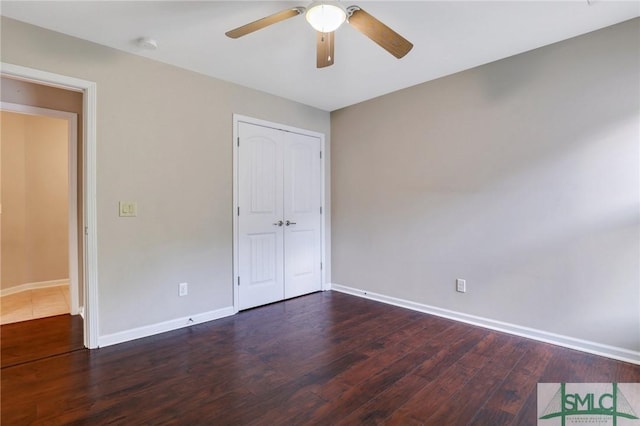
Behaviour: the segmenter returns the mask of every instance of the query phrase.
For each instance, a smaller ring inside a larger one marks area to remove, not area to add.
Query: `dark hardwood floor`
[[[334,292],[323,292],[252,310],[228,318],[93,351],[81,350],[3,368],[1,380],[1,425],[66,424],[292,425],[297,424],[489,425],[536,425],[536,383],[543,382],[640,382],[640,366],[615,361]]]
[[[84,348],[83,337],[83,321],[81,316],[67,314],[8,324],[0,326],[0,364],[2,368],[66,353]]]

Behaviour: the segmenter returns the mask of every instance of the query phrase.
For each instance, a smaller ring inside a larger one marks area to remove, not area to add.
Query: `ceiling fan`
[[[251,33],[258,30],[304,13],[307,21],[317,32],[317,69],[333,65],[334,61],[334,47],[335,31],[346,21],[354,28],[369,38],[398,59],[403,57],[412,49],[413,44],[358,6],[345,7],[337,1],[314,1],[307,7],[296,6],[276,13],[231,30],[225,33],[229,37],[235,39]]]

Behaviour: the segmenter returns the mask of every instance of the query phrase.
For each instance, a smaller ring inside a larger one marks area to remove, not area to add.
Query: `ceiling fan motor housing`
[[[307,8],[305,17],[309,24],[317,31],[324,33],[332,32],[339,28],[346,19],[347,17],[347,11],[338,1],[313,1]]]

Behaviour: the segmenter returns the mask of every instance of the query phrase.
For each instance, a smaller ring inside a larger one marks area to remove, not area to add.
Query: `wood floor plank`
[[[441,425],[536,425],[536,383],[541,382],[640,382],[640,366],[625,363],[533,341],[340,293],[323,292],[239,313],[231,317],[96,350],[71,350],[30,360],[13,355],[38,353],[29,339],[2,330],[2,355],[13,361],[1,370],[0,421],[3,425],[46,424],[148,424],[160,425],[205,424],[228,425],[332,424]],[[55,332],[44,332],[45,338],[54,340]]]
[[[482,366],[473,377],[468,380],[466,384],[451,396],[449,403],[439,408],[427,421],[432,424],[447,424],[456,425],[469,424],[473,418],[477,415],[479,407],[483,407],[487,401],[501,385],[510,372],[509,366],[513,366],[517,364],[525,352],[519,343],[519,339],[514,338],[507,344],[494,349],[491,357]]]
[[[492,374],[483,379],[488,380],[496,375],[496,367],[484,370],[486,365],[492,366],[496,362],[507,359],[507,355],[517,357],[515,341],[506,336],[498,341],[492,337],[494,333],[472,327],[472,331],[481,335],[482,339],[472,340],[475,346],[469,346],[469,340],[451,346],[465,349],[454,363],[444,362],[437,362],[429,371],[428,377],[430,384],[418,392],[388,418],[391,423],[397,423],[402,419],[411,419],[418,422],[429,422],[433,424],[455,424],[444,418],[447,414],[444,410],[448,410],[453,405],[448,402],[459,400],[458,404],[466,405],[466,400],[471,397],[469,392],[470,384],[475,385],[472,379],[482,372],[487,370]],[[457,407],[454,415],[459,413],[461,407]],[[482,385],[486,385],[485,381],[481,381]],[[482,395],[486,395],[483,388]],[[431,420],[435,416],[436,420]]]
[[[371,376],[378,373],[388,365],[392,364],[410,352],[417,349],[426,354],[430,359],[437,350],[434,346],[429,344],[429,339],[433,337],[423,338],[404,339],[398,340],[393,338],[392,336],[385,335],[358,348],[360,353],[366,355],[366,358],[354,363],[345,371],[337,375],[325,383],[318,384],[314,390],[321,396],[327,399],[332,399],[361,384]],[[453,326],[450,321],[446,327]],[[408,327],[413,327],[410,323]]]
[[[357,409],[348,416],[336,423],[337,425],[372,424],[379,424],[384,423],[385,419],[391,416],[394,411],[417,392],[421,389],[428,385],[428,381],[422,377],[410,374],[405,376],[363,405]]]
[[[531,392],[520,409],[517,416],[513,419],[513,425],[522,426],[532,426],[537,425],[537,392]]]
[[[320,425],[330,424],[349,415],[358,408],[398,381],[429,355],[420,351],[414,351],[401,358],[389,365],[360,384],[351,388],[335,399],[333,399],[312,413],[311,419],[310,423]]]
[[[46,357],[60,354],[84,348],[83,335],[83,321],[81,316],[67,314],[8,324],[0,326],[0,364],[2,368],[36,360]]]
[[[477,417],[481,418],[485,417],[495,417],[497,413],[505,417],[508,415],[515,417],[529,395],[536,390],[537,383],[541,374],[545,369],[552,356],[551,345],[546,345],[528,342],[526,352],[513,369],[497,391],[487,403],[484,409],[477,413]]]
[[[623,383],[640,383],[640,368],[636,365],[628,363],[620,362],[615,362],[616,370],[615,376],[618,382]]]
[[[499,409],[490,409],[486,407],[480,411],[469,423],[469,425],[476,426],[487,426],[510,425],[514,424],[514,415],[511,414]]]

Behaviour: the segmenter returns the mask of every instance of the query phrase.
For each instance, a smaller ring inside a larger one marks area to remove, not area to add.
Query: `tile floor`
[[[6,324],[40,318],[68,313],[70,313],[70,306],[69,285],[57,286],[31,290],[0,297],[0,324]]]

